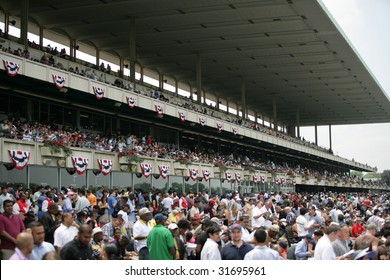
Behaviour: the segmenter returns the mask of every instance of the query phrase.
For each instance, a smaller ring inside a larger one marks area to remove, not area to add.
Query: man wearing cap
[[[171,231],[164,227],[167,217],[160,213],[155,215],[154,219],[157,224],[153,228],[149,233],[147,239],[147,246],[149,250],[149,260],[171,260],[175,259],[176,254],[174,240]]]
[[[179,234],[179,229],[177,224],[176,223],[172,223],[168,225],[168,228],[172,234],[174,241],[175,253],[174,260],[183,260],[185,256],[185,249],[183,241],[180,239]]]
[[[311,242],[313,241],[312,236],[313,235],[308,234],[299,242],[298,242],[295,248],[295,256],[296,260],[306,260],[310,257],[312,257],[314,253],[313,248]]]
[[[269,248],[268,235],[266,231],[262,229],[257,229],[255,233],[254,234],[255,248],[247,253],[244,258],[244,260],[280,260],[282,259],[277,251],[274,250]]]
[[[145,207],[140,209],[138,213],[139,217],[138,221],[134,224],[133,231],[134,242],[136,250],[137,251],[139,256],[139,260],[148,260],[149,258],[149,251],[147,245],[147,239],[148,235],[151,230],[150,221],[150,213],[151,213],[148,208]]]
[[[232,240],[229,242],[222,248],[221,255],[222,260],[243,260],[246,254],[247,253],[253,249],[253,247],[247,243],[242,240],[242,227],[240,224],[236,223],[230,227],[231,235]]]
[[[220,254],[218,242],[220,242],[220,232],[221,230],[219,226],[213,223],[207,230],[206,232],[208,238],[201,251],[200,259],[203,260],[221,260],[221,254]]]
[[[95,227],[92,232],[92,238],[91,243],[92,251],[92,255],[94,259],[99,260],[101,259],[101,255],[103,250],[103,232],[101,228],[99,227]]]
[[[216,200],[210,199],[208,203],[205,207],[204,210],[204,214],[209,216],[210,219],[214,217],[215,216],[214,214],[213,207],[214,207],[216,203],[215,201]]]

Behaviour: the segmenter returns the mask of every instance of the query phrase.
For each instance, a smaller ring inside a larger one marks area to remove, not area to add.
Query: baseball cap
[[[156,214],[154,217],[155,221],[162,221],[167,219],[167,217],[160,213]]]
[[[312,240],[312,235],[311,234],[307,234],[306,236],[305,234],[305,238],[309,240]]]
[[[168,225],[168,229],[170,230],[174,230],[178,228],[177,224],[176,223],[172,223]]]
[[[98,233],[103,232],[101,228],[99,227],[95,227],[92,232],[92,236],[93,236]]]
[[[278,225],[272,225],[269,229],[275,232],[279,232],[279,230],[280,230]]]
[[[215,205],[216,204],[215,200],[211,199],[209,201],[210,204]]]
[[[140,216],[151,213],[151,212],[148,208],[144,207],[145,208],[141,208],[138,213],[139,217]]]
[[[242,226],[239,224],[236,223],[234,224],[230,227],[231,232],[232,231],[235,229],[237,229],[242,230]]]

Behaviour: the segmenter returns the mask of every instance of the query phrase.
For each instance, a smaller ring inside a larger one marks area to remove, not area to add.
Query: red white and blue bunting
[[[147,163],[140,163],[141,170],[143,175],[144,175],[146,179],[147,178],[152,174],[152,165]]]
[[[265,176],[261,176],[261,180],[262,184],[265,184],[266,180],[266,177]]]
[[[284,186],[286,182],[285,178],[281,178],[280,181],[281,185]]]
[[[238,184],[239,182],[240,184],[241,178],[241,173],[235,173],[235,178]]]
[[[226,177],[228,183],[230,183],[232,179],[232,176],[230,171],[226,171],[225,173],[225,177]]]
[[[157,113],[158,116],[162,116],[163,114],[163,109],[161,105],[155,105],[155,109]]]
[[[237,133],[237,128],[232,127],[232,132],[235,136]]]
[[[6,71],[7,75],[12,77],[17,75],[20,68],[20,65],[16,63],[12,62],[14,61],[3,60],[3,64]]]
[[[159,170],[162,178],[165,179],[166,179],[169,174],[169,166],[163,165],[158,165]]]
[[[199,118],[199,122],[202,127],[205,126],[206,122],[204,118],[200,117]]]
[[[110,173],[113,165],[112,160],[103,159],[99,159],[97,160],[99,167],[99,168],[102,174],[106,176],[107,175]]]
[[[203,176],[206,182],[208,181],[210,177],[210,173],[209,170],[202,170]]]
[[[15,168],[19,170],[23,170],[26,165],[27,165],[30,158],[30,153],[29,151],[13,150],[8,150],[9,155],[12,161]]]
[[[189,169],[190,177],[193,181],[196,181],[198,176],[198,170],[194,169]]]
[[[126,99],[127,99],[127,103],[130,108],[134,108],[136,104],[136,99],[132,97],[127,96]]]
[[[102,99],[104,97],[105,91],[103,88],[93,86],[93,91],[95,95],[98,100]]]
[[[296,184],[296,180],[292,180],[292,184],[295,188]]]
[[[216,123],[216,125],[218,132],[221,132],[223,128],[223,124],[221,123]]]
[[[186,118],[186,116],[184,112],[178,112],[179,116],[181,122],[185,122]]]
[[[52,74],[52,78],[54,83],[58,89],[62,89],[64,87],[65,83],[65,78],[61,76]]]
[[[80,175],[84,174],[84,173],[87,169],[89,161],[87,158],[79,157],[71,157],[72,162],[73,166],[78,174]]]
[[[253,181],[256,185],[258,183],[258,179],[257,175],[253,175]]]

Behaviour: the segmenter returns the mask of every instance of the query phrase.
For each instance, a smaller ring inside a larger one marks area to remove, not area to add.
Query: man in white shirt
[[[69,242],[73,240],[78,233],[78,229],[74,226],[74,220],[72,214],[68,213],[64,213],[62,217],[62,224],[55,230],[54,235],[54,245],[58,254],[60,253],[62,247]]]
[[[215,224],[212,224],[207,230],[207,234],[208,238],[202,249],[201,254],[201,260],[221,260],[221,254],[220,254],[218,242],[220,241],[220,232],[221,230],[219,226]]]
[[[123,203],[122,208],[118,213],[118,217],[122,218],[124,225],[123,225],[129,235],[129,219],[128,214],[130,213],[130,209],[128,204],[124,204]]]
[[[28,226],[28,228],[32,230],[31,231],[34,241],[34,246],[32,251],[29,257],[30,260],[41,260],[44,255],[49,252],[54,252],[55,250],[54,246],[51,243],[44,241],[45,237],[45,231],[43,226],[40,222],[36,221],[32,221]]]
[[[303,207],[300,210],[300,214],[297,218],[296,220],[298,235],[301,239],[303,238],[309,233],[308,230],[311,229],[314,222],[310,225],[305,216],[306,212],[307,214],[307,209]]]
[[[164,199],[160,202],[163,204],[164,208],[166,208],[169,213],[172,211],[173,200],[168,194],[164,194]]]
[[[264,226],[265,220],[263,216],[267,211],[268,211],[266,207],[262,206],[262,202],[260,200],[254,208],[253,207],[252,216],[253,220],[252,221],[252,226],[254,230],[255,230],[260,227]]]
[[[333,224],[331,224],[327,229],[325,235],[320,239],[316,245],[314,255],[314,260],[334,260],[336,259],[336,255],[333,249],[332,242],[336,240],[339,233],[341,229],[339,225]]]
[[[254,235],[255,247],[255,248],[247,253],[244,258],[244,260],[280,260],[282,259],[277,251],[269,248],[268,246],[269,242],[268,235],[266,231],[262,229],[257,229]]]
[[[149,221],[151,212],[145,207],[140,209],[138,213],[139,217],[138,221],[134,224],[133,229],[133,231],[134,243],[139,256],[139,260],[148,260],[149,258],[149,253],[147,245],[147,237],[152,228],[151,227]]]

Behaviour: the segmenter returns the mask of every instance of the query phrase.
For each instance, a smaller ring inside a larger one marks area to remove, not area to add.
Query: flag
[[[127,96],[126,99],[127,99],[127,103],[130,108],[134,108],[136,104],[136,99],[132,97]]]
[[[219,123],[216,123],[217,128],[218,132],[221,132],[223,127],[223,124]]]
[[[8,150],[9,155],[13,163],[13,165],[16,169],[21,170],[23,170],[26,165],[27,165],[30,158],[30,153],[29,151],[13,150]]]
[[[58,89],[62,89],[64,87],[65,83],[65,78],[58,75],[56,75],[52,74],[52,78],[54,83]]]
[[[105,90],[102,88],[93,86],[93,91],[95,95],[98,100],[102,99],[104,96]]]
[[[4,67],[8,76],[15,76],[17,75],[20,68],[20,65],[11,61],[5,60],[3,60]]]
[[[230,171],[226,171],[225,173],[225,177],[226,177],[228,183],[230,183],[232,179],[232,176]]]
[[[163,179],[166,179],[169,173],[169,166],[163,165],[158,165],[159,170],[161,175]]]
[[[202,127],[205,126],[206,122],[204,118],[200,117],[199,118],[199,122]]]
[[[261,176],[261,180],[262,184],[265,184],[266,180],[266,177],[265,176]]]
[[[257,175],[253,175],[253,181],[256,185],[258,183],[258,179]]]
[[[292,180],[292,184],[295,188],[296,184],[296,180]]]
[[[206,182],[209,180],[210,174],[209,170],[202,170],[203,176]]]
[[[189,169],[190,176],[193,181],[196,181],[198,176],[198,170],[194,169]]]
[[[155,109],[157,113],[158,116],[162,116],[163,114],[163,109],[161,105],[155,105]]]
[[[111,172],[112,166],[113,165],[112,160],[103,159],[99,159],[97,160],[99,167],[99,168],[103,175],[107,175]]]
[[[181,122],[185,122],[186,118],[185,114],[186,113],[182,112],[177,113],[179,114],[179,119],[180,117]]]
[[[88,164],[89,160],[87,158],[79,157],[71,157],[71,158],[73,165],[73,166],[78,174],[80,175],[84,174],[84,173],[87,169]]]
[[[235,136],[237,133],[237,128],[232,127],[232,131]]]
[[[239,182],[240,184],[241,178],[241,174],[239,173],[235,173],[235,178],[238,184]]]
[[[146,177],[144,178],[148,178],[152,173],[152,165],[147,163],[140,163],[140,168],[141,166],[142,174]]]

